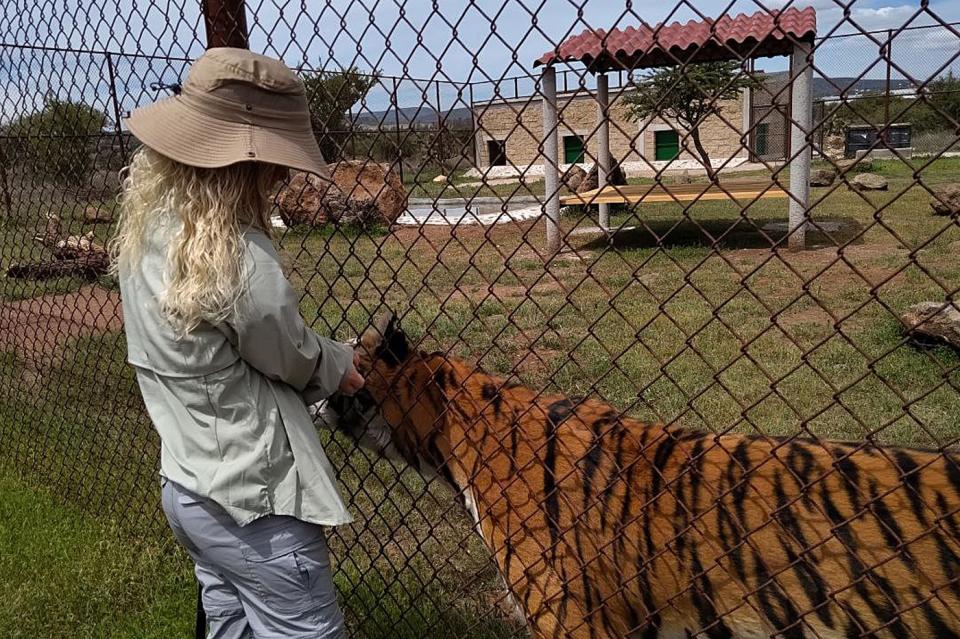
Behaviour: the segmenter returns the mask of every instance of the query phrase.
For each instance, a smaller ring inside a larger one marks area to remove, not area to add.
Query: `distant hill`
[[[437,125],[438,119],[437,110],[428,106],[421,107],[401,107],[396,115],[393,109],[382,111],[359,114],[356,119],[357,126],[361,128],[379,128],[382,121],[382,128],[395,128],[399,116],[400,127],[404,128],[411,125],[428,127]],[[440,113],[446,127],[453,128],[472,128],[472,117],[470,109],[466,107],[460,107]]]
[[[863,93],[882,92],[886,86],[886,81],[882,79],[857,79],[853,77],[839,77],[825,78],[814,76],[813,81],[813,87],[814,99],[836,96],[843,90],[849,95],[854,95]],[[789,76],[787,71],[773,72],[765,74],[770,81],[782,83],[786,82]],[[906,79],[891,79],[891,86],[893,90],[911,88],[912,84]]]
[[[383,111],[369,112],[358,115],[356,121],[358,128],[376,129],[380,127],[389,129],[396,127],[398,115],[401,128],[412,126],[435,127],[438,121],[436,109],[429,106],[422,107],[401,107],[396,115],[392,109]],[[832,78],[814,77],[813,84],[814,100],[837,95],[844,90],[850,95],[883,91],[886,85],[884,79],[857,79],[853,77],[836,77]],[[449,128],[468,129],[472,127],[471,110],[467,107],[460,107],[447,111],[440,112],[445,124]],[[782,83],[788,80],[788,71],[766,73],[767,81],[773,83]],[[912,86],[908,80],[891,79],[891,89],[906,89]]]

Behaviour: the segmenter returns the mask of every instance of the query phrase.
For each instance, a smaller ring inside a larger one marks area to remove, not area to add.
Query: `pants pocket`
[[[271,557],[258,560],[248,559],[248,567],[259,592],[260,597],[264,605],[280,614],[302,613],[315,609],[326,602],[331,595],[335,599],[335,593],[326,594],[328,590],[333,591],[328,555],[324,540],[320,538],[296,549]]]

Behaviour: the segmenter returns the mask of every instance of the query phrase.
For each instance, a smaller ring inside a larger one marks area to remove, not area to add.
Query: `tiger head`
[[[358,372],[365,377],[365,386],[353,396],[336,394],[317,407],[317,420],[346,432],[364,447],[388,456],[398,456],[425,473],[434,471],[444,464],[433,447],[433,434],[441,425],[443,398],[428,382],[430,373],[426,371],[428,364],[423,354],[412,349],[394,314],[386,313],[378,318],[355,342],[359,356]]]

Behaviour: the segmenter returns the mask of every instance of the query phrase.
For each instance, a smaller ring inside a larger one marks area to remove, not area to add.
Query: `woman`
[[[302,82],[280,62],[240,49],[210,49],[194,63],[179,95],[132,112],[128,127],[143,144],[126,171],[118,233],[111,245],[123,299],[129,362],[134,366],[146,407],[161,439],[162,504],[173,532],[195,561],[210,637],[342,637],[344,630],[321,528],[351,521],[305,405],[339,390],[350,395],[362,386],[351,347],[317,336],[299,317],[297,294],[285,278],[269,236],[269,195],[288,166],[326,176],[326,168],[313,134]]]

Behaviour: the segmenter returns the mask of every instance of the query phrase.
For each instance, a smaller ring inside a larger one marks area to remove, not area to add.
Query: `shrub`
[[[93,167],[95,153],[99,137],[102,133],[107,119],[104,113],[84,103],[48,98],[40,111],[18,118],[6,128],[6,135],[23,140],[26,160],[31,167],[42,175],[49,176],[59,182],[71,185],[81,184],[87,179]]]

